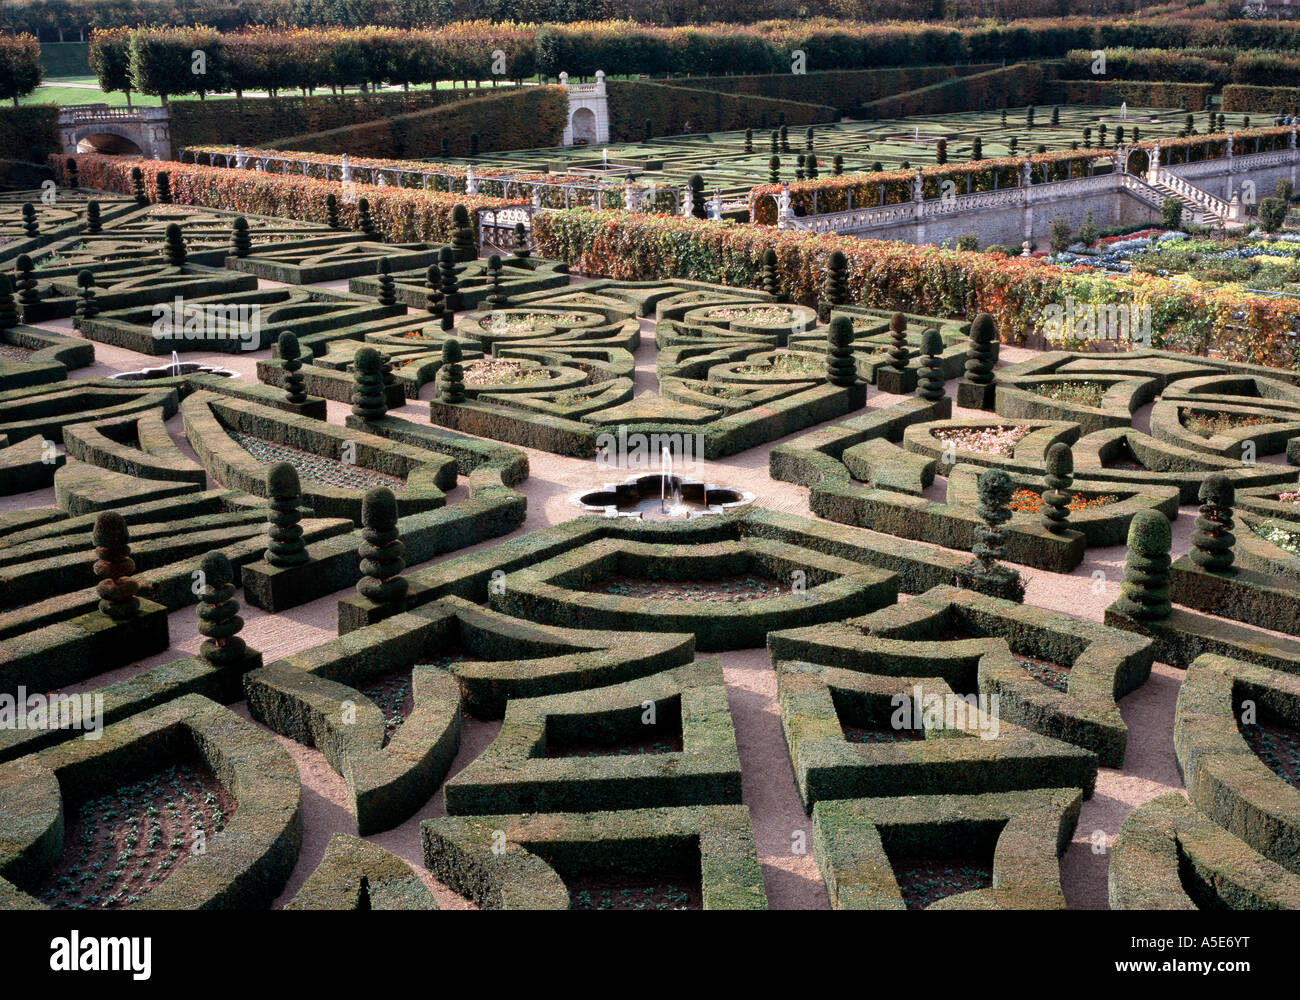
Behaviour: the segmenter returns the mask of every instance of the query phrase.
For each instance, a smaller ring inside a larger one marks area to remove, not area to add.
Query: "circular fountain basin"
[[[655,474],[632,478],[620,484],[608,484],[601,489],[575,494],[570,500],[586,513],[595,513],[610,517],[632,517],[649,520],[699,517],[742,509],[753,504],[755,497],[753,493],[736,488],[683,479],[677,476]]]
[[[167,364],[159,367],[119,373],[110,376],[111,379],[128,381],[151,380],[202,373],[216,375],[222,377],[240,377],[238,372],[196,362],[182,362],[178,364]]]

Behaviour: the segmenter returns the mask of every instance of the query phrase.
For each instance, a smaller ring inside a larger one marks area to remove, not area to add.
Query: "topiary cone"
[[[231,247],[231,254],[236,257],[245,257],[251,252],[252,246],[248,223],[244,216],[237,216],[232,222]]]
[[[179,225],[171,222],[166,228],[165,233],[164,253],[168,267],[180,268],[185,265],[187,257],[187,250],[182,232]]]
[[[397,304],[395,282],[391,274],[391,266],[387,258],[380,258],[377,265],[378,285],[378,300],[381,305],[392,306]]]

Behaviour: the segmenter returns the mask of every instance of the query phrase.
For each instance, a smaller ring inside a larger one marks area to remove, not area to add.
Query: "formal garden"
[[[1299,90],[1279,85],[1300,63],[1294,20],[1038,13],[1003,33],[993,21],[867,23],[908,5],[859,3],[844,22],[676,25],[611,0],[605,22],[448,21],[409,30],[377,3],[374,25],[255,26],[229,11],[194,29],[159,7],[153,27],[95,27],[22,21],[0,40],[0,131],[12,141],[0,175],[0,908],[7,910],[709,909],[1214,910],[1300,908],[1300,232],[1293,213]],[[113,96],[100,111],[41,90]],[[474,56],[471,40],[500,49],[506,72]]]

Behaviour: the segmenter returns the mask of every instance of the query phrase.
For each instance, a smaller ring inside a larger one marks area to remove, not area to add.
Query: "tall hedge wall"
[[[262,145],[284,137],[324,131],[387,118],[464,99],[466,93],[460,90],[424,90],[407,93],[396,93],[296,96],[209,101],[175,100],[169,102],[173,145],[180,146],[237,142],[246,146]]]
[[[829,102],[841,110],[847,110],[861,104],[961,77],[966,77],[998,68],[992,64],[974,64],[964,66],[942,65],[872,69],[845,69],[800,74],[786,73],[725,76],[690,77],[675,81],[676,86],[810,103]]]
[[[1300,107],[1300,87],[1290,86],[1266,86],[1230,84],[1222,89],[1222,111],[1257,112],[1269,115],[1275,115],[1283,110],[1290,114]]]
[[[757,127],[765,113],[770,126],[775,128],[781,113],[790,127],[837,121],[838,111],[831,106],[768,98],[746,94],[728,94],[641,81],[607,81],[609,96],[610,128],[611,142],[636,141],[643,137],[645,120],[650,119],[654,136],[674,135],[686,132],[699,133]]]
[[[1216,86],[1211,83],[1156,82],[1127,80],[1094,79],[1090,80],[1058,80],[1048,90],[1048,102],[1060,103],[1117,106],[1124,102],[1136,107],[1167,108],[1185,108],[1190,111],[1201,111],[1209,107],[1209,99]]]
[[[276,149],[396,158],[421,158],[441,155],[441,139],[449,140],[451,156],[471,156],[471,135],[478,132],[480,152],[559,146],[567,119],[568,105],[564,90],[559,87],[528,87],[488,96],[470,98],[430,109],[324,131],[286,137],[268,145]]]
[[[57,130],[58,107],[53,104],[34,104],[16,108],[0,106],[0,150],[6,158],[33,163],[42,163],[51,154],[59,150],[60,146]]]
[[[1022,63],[977,74],[955,78],[867,103],[860,113],[869,118],[892,118],[974,110],[996,107],[1014,107],[1042,103],[1044,90],[1052,78],[1053,67],[1037,64]]]

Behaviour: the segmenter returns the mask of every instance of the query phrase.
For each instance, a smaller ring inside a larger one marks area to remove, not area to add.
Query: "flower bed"
[[[553,378],[553,374],[545,368],[523,369],[518,361],[495,358],[485,358],[464,367],[464,380],[466,385],[482,386],[501,384],[512,385],[547,381]]]
[[[1010,508],[1013,512],[1035,514],[1040,512],[1042,503],[1042,495],[1038,492],[1021,488],[1013,493],[1010,504]],[[1086,498],[1079,493],[1075,493],[1067,506],[1070,511],[1079,511],[1104,506],[1115,502],[1116,497],[1108,495],[1091,498]]]
[[[967,451],[993,455],[1010,456],[1016,444],[1032,430],[1026,426],[999,426],[995,427],[965,428],[942,428],[932,431],[933,437],[947,445],[952,445],[959,451]]]
[[[1181,423],[1188,429],[1200,436],[1208,439],[1220,434],[1242,428],[1274,424],[1282,422],[1269,417],[1221,412],[1211,413],[1189,409],[1182,409],[1179,414]]]
[[[1031,391],[1042,396],[1059,401],[1094,407],[1098,407],[1111,387],[1106,384],[1087,381],[1055,382],[1032,384],[1025,387]]]

